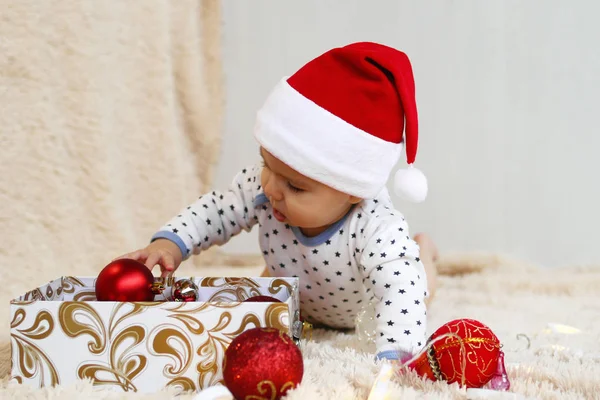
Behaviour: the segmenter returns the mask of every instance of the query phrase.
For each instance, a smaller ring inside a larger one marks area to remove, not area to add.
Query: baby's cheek
[[[321,207],[320,208],[318,204],[314,204],[310,206],[304,206],[302,209],[302,214],[304,218],[304,222],[306,226],[315,227],[319,227],[325,224],[326,220],[323,217],[323,211]]]
[[[310,210],[304,207],[296,202],[292,202],[290,201],[287,206],[288,210],[288,214],[287,216],[290,221],[295,225],[301,227],[306,227],[310,219]]]

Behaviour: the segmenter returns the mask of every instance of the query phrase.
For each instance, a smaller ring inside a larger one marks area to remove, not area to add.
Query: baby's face
[[[269,199],[274,210],[274,216],[278,221],[301,228],[304,234],[308,236],[314,236],[320,233],[343,216],[353,204],[360,202],[358,198],[338,191],[311,179],[299,173],[282,162],[267,151],[261,147],[261,154],[264,164],[261,176],[261,184],[265,194]]]

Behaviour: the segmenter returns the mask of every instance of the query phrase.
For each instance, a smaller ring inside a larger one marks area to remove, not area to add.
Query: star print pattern
[[[369,253],[363,252],[360,261],[363,282],[366,288],[374,297],[378,330],[377,341],[378,350],[392,350],[401,348],[413,354],[420,349],[426,335],[426,309],[424,301],[427,295],[426,275],[419,257],[419,246],[407,235],[408,227],[403,217],[389,205],[380,201],[380,207],[375,207],[376,213],[366,213],[375,217],[375,222],[364,232],[360,246],[370,249]]]
[[[192,254],[198,254],[214,245],[220,245],[224,244],[243,230],[249,232],[258,221],[257,212],[267,210],[266,206],[261,209],[255,208],[252,204],[257,192],[261,191],[260,180],[261,165],[257,165],[250,168],[245,168],[236,175],[228,191],[224,192],[213,191],[199,197],[195,202],[188,206],[172,219],[155,234],[152,239],[165,238],[174,241],[179,247],[185,259],[189,258]]]
[[[248,231],[258,224],[259,230],[259,245],[271,276],[300,277],[301,314],[306,320],[336,328],[354,328],[356,314],[371,301],[375,303],[377,327],[376,351],[399,350],[415,353],[425,341],[427,284],[425,271],[419,257],[419,246],[409,237],[407,224],[400,212],[395,210],[385,188],[375,199],[363,201],[349,212],[347,216],[317,237],[307,237],[297,228],[279,222],[272,216],[272,209],[260,186],[261,166],[257,165],[243,170],[237,174],[227,192],[213,191],[201,197],[165,224],[153,238],[165,238],[176,242],[186,258],[214,245],[221,245],[243,230]]]

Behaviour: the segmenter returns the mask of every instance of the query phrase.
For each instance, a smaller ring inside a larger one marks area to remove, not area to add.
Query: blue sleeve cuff
[[[386,359],[389,360],[397,360],[404,361],[409,359],[413,357],[412,356],[411,354],[407,352],[399,350],[386,350],[388,351],[379,352],[376,356],[376,360]]]
[[[187,259],[189,255],[189,252],[185,244],[179,236],[172,232],[168,231],[160,231],[152,236],[151,241],[152,242],[158,239],[166,239],[171,241],[175,243],[179,248],[181,252],[183,260]]]

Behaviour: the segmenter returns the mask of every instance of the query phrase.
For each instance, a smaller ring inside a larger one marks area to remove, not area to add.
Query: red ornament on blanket
[[[262,295],[257,295],[244,300],[244,302],[281,302],[280,300],[270,296]]]
[[[494,378],[493,385],[495,390],[506,390],[510,387],[504,367],[503,355],[499,340],[490,328],[478,321],[470,319],[459,319],[446,323],[434,332],[428,340],[426,349],[419,358],[410,364],[409,368],[414,369],[419,375],[435,381],[444,380],[450,384],[456,382],[469,388],[481,388]],[[432,343],[436,338],[449,333],[455,334]]]
[[[113,301],[130,302],[139,301],[143,302],[154,301],[154,293],[153,289],[154,277],[150,270],[143,264],[132,259],[119,259],[110,263],[104,267],[98,276],[95,283],[95,290],[97,301]]]
[[[279,399],[285,395],[287,391],[296,387],[302,380],[304,369],[302,355],[300,350],[286,333],[274,328],[254,328],[244,332],[232,340],[225,353],[223,363],[223,375],[225,384],[236,399]]]

